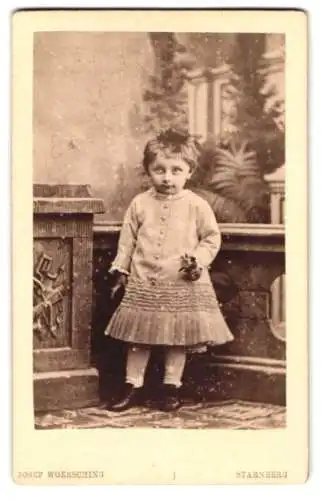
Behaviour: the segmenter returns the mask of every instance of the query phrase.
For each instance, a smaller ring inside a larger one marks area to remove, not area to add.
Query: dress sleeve
[[[199,240],[199,244],[195,250],[194,255],[197,261],[202,267],[206,267],[210,265],[219,251],[221,246],[221,235],[216,218],[209,204],[203,199],[197,208],[197,227]]]
[[[134,199],[126,211],[124,218],[123,223],[120,234],[118,245],[117,254],[114,260],[111,265],[110,272],[116,270],[122,273],[126,274],[130,274],[130,269],[132,257],[136,244],[138,228],[139,228],[137,212],[137,205]]]

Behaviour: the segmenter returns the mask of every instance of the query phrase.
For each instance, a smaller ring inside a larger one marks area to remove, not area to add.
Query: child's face
[[[191,176],[190,167],[183,159],[163,158],[157,158],[147,169],[153,185],[158,192],[165,194],[176,194],[182,190],[186,182]]]

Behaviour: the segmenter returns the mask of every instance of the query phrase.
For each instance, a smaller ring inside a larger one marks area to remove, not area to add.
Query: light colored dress
[[[186,188],[175,195],[162,195],[153,188],[135,197],[127,210],[120,235],[117,254],[111,268],[130,274],[122,301],[110,320],[106,330],[106,334],[123,341],[140,344],[196,347],[205,344],[221,344],[231,341],[233,337],[222,315],[209,274],[208,268],[220,249],[221,237],[217,222],[212,210],[206,201]],[[196,281],[187,281],[179,270],[181,266],[181,258],[185,253],[195,256],[202,269],[201,278]]]

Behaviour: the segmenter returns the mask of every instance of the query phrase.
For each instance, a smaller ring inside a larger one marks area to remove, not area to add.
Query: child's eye
[[[181,172],[182,171],[180,167],[174,167],[172,171],[173,171],[173,173],[177,174]]]

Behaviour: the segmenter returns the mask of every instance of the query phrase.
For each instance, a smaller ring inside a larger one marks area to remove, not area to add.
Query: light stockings
[[[138,388],[143,386],[145,373],[147,367],[151,352],[150,348],[133,346],[128,349],[126,369],[126,382],[131,384],[135,387]]]
[[[131,384],[137,388],[142,387],[144,382],[144,378],[151,352],[150,348],[142,346],[133,346],[128,349],[126,372],[126,382]],[[185,366],[186,356],[184,348],[178,347],[169,347],[166,349],[165,360],[165,364],[164,383],[174,385],[179,388],[182,384],[181,380]]]
[[[185,366],[186,358],[186,353],[183,347],[170,347],[166,349],[165,360],[165,365],[164,384],[170,384],[175,385],[178,389],[182,384],[182,377]]]

